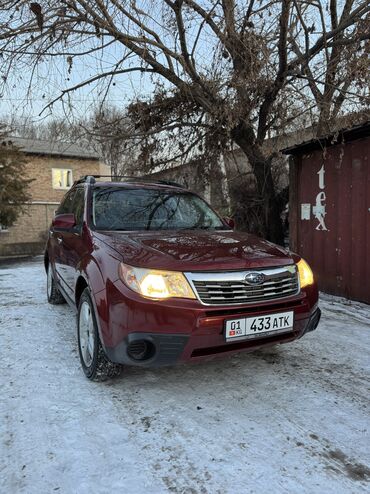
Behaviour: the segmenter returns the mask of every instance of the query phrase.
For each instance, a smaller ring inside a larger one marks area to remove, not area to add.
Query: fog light
[[[138,361],[143,361],[152,358],[155,352],[155,348],[152,342],[148,340],[137,340],[130,342],[127,348],[127,353],[129,357],[133,360]]]

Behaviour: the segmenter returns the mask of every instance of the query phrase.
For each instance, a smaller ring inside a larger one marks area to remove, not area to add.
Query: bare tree
[[[137,73],[148,75],[155,86],[155,94],[149,102],[139,101],[133,109],[140,116],[138,129],[148,135],[187,129],[192,138],[181,151],[180,143],[176,149],[183,155],[201,145],[210,150],[220,149],[231,143],[240,147],[250,162],[254,174],[259,201],[257,206],[261,233],[273,241],[282,242],[282,227],[279,215],[287,199],[276,191],[272,171],[273,155],[264,150],[266,137],[294,127],[297,119],[302,120],[302,114],[313,115],[318,121],[318,132],[325,132],[343,109],[352,110],[356,105],[369,106],[369,85],[366,79],[369,67],[369,19],[370,5],[368,0],[318,1],[278,0],[174,0],[152,1],[86,0],[44,1],[30,4],[23,0],[2,0],[0,12],[0,47],[3,57],[3,80],[7,81],[13,70],[23,63],[33,67],[42,60],[64,59],[70,72],[78,58],[103,57],[114,48],[119,55],[112,66],[103,70],[97,69],[93,75],[65,88],[48,105],[68,96],[81,87],[103,81],[108,88],[114,77],[125,77]]]
[[[0,228],[12,226],[19,216],[19,215],[27,210],[27,203],[32,199],[29,190],[29,186],[33,179],[24,178],[25,164],[25,159],[23,154],[15,147],[12,144],[8,137],[8,130],[2,125],[0,125],[0,221]]]
[[[123,175],[130,175],[136,168],[140,150],[139,145],[140,139],[135,137],[135,130],[127,112],[114,106],[102,103],[97,105],[92,114],[86,121],[80,121],[79,125],[84,131],[84,139],[99,153],[103,160],[111,169],[111,175],[113,179],[118,179]]]

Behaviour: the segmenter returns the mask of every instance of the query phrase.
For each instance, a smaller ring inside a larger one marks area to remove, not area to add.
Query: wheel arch
[[[85,288],[89,289],[91,298],[94,300],[94,294],[98,292],[103,289],[105,285],[102,273],[96,260],[93,256],[84,256],[78,263],[76,267],[78,274],[75,284],[74,296],[75,300],[76,308],[78,309],[80,298]]]
[[[77,267],[78,275],[76,279],[74,295],[75,295],[75,302],[77,310],[79,301],[83,291],[86,286],[89,290],[97,321],[99,333],[102,345],[104,349],[108,346],[111,346],[110,314],[109,313],[110,301],[107,295],[107,286],[111,285],[110,280],[115,280],[118,276],[118,264],[122,260],[110,255],[108,260],[104,250],[103,254],[100,252],[85,256],[81,260]]]
[[[84,290],[89,287],[87,280],[80,274],[76,282],[75,291],[75,300],[76,308],[78,308],[81,296]],[[91,289],[90,291],[90,295],[93,296],[91,292]]]
[[[105,348],[105,343],[104,332],[107,332],[103,321],[101,321],[101,315],[98,306],[96,296],[96,291],[92,289],[90,282],[90,275],[99,276],[98,280],[95,277],[95,281],[98,281],[98,287],[103,281],[100,275],[95,272],[97,267],[93,262],[86,271],[81,271],[76,281],[74,294],[76,309],[78,311],[80,301],[82,294],[86,288],[89,290],[90,299],[91,299],[93,306],[97,323],[100,340],[102,344],[103,348]]]

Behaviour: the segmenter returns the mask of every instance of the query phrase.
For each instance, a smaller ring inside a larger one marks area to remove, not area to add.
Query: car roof
[[[185,187],[175,182],[166,180],[153,180],[145,178],[137,177],[121,177],[124,179],[119,181],[105,180],[99,178],[103,176],[84,176],[73,184],[74,186],[83,185],[90,185],[94,187],[127,188],[164,189],[188,191]]]
[[[132,188],[157,188],[176,189],[187,190],[182,187],[163,183],[151,182],[143,182],[137,181],[139,182],[129,181],[125,182],[107,181],[103,182],[97,181],[93,186],[104,187],[109,187]]]

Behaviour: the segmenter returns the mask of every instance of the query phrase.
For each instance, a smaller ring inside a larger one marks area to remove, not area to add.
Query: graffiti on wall
[[[326,195],[324,190],[325,188],[325,168],[323,163],[321,169],[317,173],[319,176],[319,187],[321,190],[316,197],[316,203],[312,209],[314,217],[318,220],[318,223],[315,230],[322,230],[329,231],[325,224],[326,208]]]
[[[326,213],[326,204],[325,181],[325,167],[323,163],[318,173],[319,188],[320,190],[316,197],[315,203],[312,207],[312,213],[314,217],[317,221],[316,230],[329,231],[327,227],[325,221]],[[311,204],[301,204],[301,220],[311,220]]]

